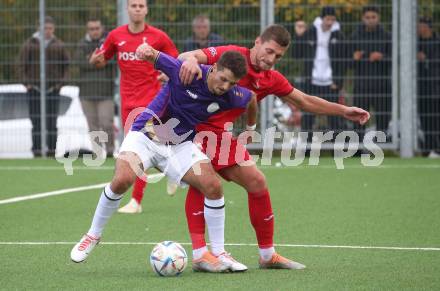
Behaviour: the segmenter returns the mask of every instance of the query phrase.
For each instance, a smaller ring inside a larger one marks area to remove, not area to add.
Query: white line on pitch
[[[361,246],[339,245],[322,245],[314,244],[310,245],[304,244],[275,244],[276,247],[285,247],[308,248],[323,248],[346,249],[361,249],[384,250],[411,251],[440,251],[440,247],[405,247],[383,246]],[[15,246],[24,245],[30,245],[34,246],[45,245],[73,245],[77,242],[0,242],[0,245],[11,245]],[[155,245],[159,242],[101,242],[100,245]],[[239,243],[226,243],[225,246],[242,246],[251,247],[257,246],[257,244]],[[188,242],[181,243],[179,244],[186,245],[192,245]]]
[[[108,181],[107,183],[103,183],[99,184],[86,186],[71,188],[47,192],[21,196],[10,198],[8,199],[0,200],[0,205],[3,204],[15,203],[17,202],[35,199],[38,199],[46,197],[61,195],[70,193],[79,192],[87,190],[96,189],[102,188],[108,184]],[[149,175],[150,178],[156,178],[163,175],[162,173],[159,173],[155,174]]]
[[[59,190],[48,192],[34,194],[16,197],[3,200],[0,200],[0,205],[2,204],[6,204],[18,202],[27,200],[38,199],[46,197],[61,195],[69,193],[77,192],[94,189],[101,188],[108,184],[109,183],[103,183],[101,184],[100,184],[85,186],[73,188],[70,188]]]

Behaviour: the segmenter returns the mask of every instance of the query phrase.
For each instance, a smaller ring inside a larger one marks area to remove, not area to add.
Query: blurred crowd
[[[373,112],[372,121],[366,126],[357,126],[353,129],[360,134],[360,141],[367,131],[373,129],[385,132],[391,140],[390,126],[392,107],[392,41],[391,34],[381,23],[381,11],[375,6],[367,6],[363,8],[360,21],[350,36],[345,35],[335,7],[325,6],[312,24],[300,19],[295,22],[294,29],[291,33],[293,40],[289,53],[296,62],[301,64],[300,77],[293,85],[306,92],[322,97],[332,102],[349,103]],[[61,86],[73,83],[69,78],[69,66],[75,66],[79,73],[73,84],[78,86],[81,103],[90,131],[103,130],[108,134],[109,139],[105,146],[107,155],[112,155],[114,150],[114,119],[116,108],[114,97],[114,82],[116,75],[116,65],[111,63],[103,69],[98,69],[89,63],[90,56],[105,40],[107,31],[99,18],[89,19],[85,25],[85,35],[77,44],[74,55],[69,55],[66,46],[56,35],[56,21],[47,15],[44,25],[43,40],[38,30],[25,41],[19,53],[19,74],[22,82],[28,90],[30,115],[33,127],[32,131],[33,151],[35,156],[41,155],[40,84],[40,41],[44,42],[46,61],[46,109],[47,139],[49,154],[55,152],[57,132],[56,121],[58,114],[58,101]],[[418,113],[421,132],[420,147],[427,156],[438,157],[440,148],[440,40],[433,29],[432,19],[421,17],[418,21],[417,31],[418,35],[417,62]],[[302,131],[331,130],[336,134],[341,131],[352,129],[340,117],[329,117],[325,119],[306,113],[302,113],[291,106],[283,111],[279,103],[275,109],[286,129],[294,126]],[[192,22],[192,34],[184,41],[183,50],[187,51],[227,44],[222,36],[211,31],[210,19],[205,15],[197,15]]]

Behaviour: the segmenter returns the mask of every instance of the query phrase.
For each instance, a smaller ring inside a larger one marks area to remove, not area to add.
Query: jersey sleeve
[[[275,70],[271,71],[271,84],[273,84],[269,93],[267,94],[272,94],[277,96],[280,97],[285,96],[291,93],[294,89],[294,88],[286,78],[279,72]]]
[[[169,81],[175,83],[176,85],[179,81],[180,83],[179,74],[180,68],[182,63],[179,60],[168,55],[166,53],[160,52],[158,55],[154,65],[156,69],[161,71],[169,77]]]
[[[227,51],[234,50],[239,50],[237,46],[233,45],[228,45],[226,46],[209,47],[201,50],[205,53],[205,54],[207,57],[207,64],[211,65],[217,62],[220,58],[223,53]]]
[[[166,33],[163,33],[162,42],[162,47],[160,51],[161,51],[175,58],[177,58],[179,53],[174,43],[173,42]]]
[[[100,50],[103,51],[104,51],[104,56],[106,60],[113,58],[113,57],[117,51],[114,39],[114,36],[112,32],[110,32],[102,45],[101,44]]]
[[[132,126],[132,131],[141,131],[144,127],[146,123],[152,119],[161,118],[168,104],[170,97],[170,92],[169,87],[170,86],[166,85],[160,89],[157,95],[144,111],[139,115],[136,118]]]
[[[231,110],[233,108],[242,108],[242,109],[246,108],[252,97],[252,92],[244,87],[236,86],[230,91]]]

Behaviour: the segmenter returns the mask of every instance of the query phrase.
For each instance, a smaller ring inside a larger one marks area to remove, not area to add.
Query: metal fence
[[[340,118],[313,116],[283,104],[276,97],[268,97],[260,104],[260,131],[275,125],[281,131],[332,131],[355,130],[361,137],[369,130],[386,131],[387,139],[380,147],[399,150],[403,156],[411,156],[416,152],[429,153],[434,150],[440,151],[440,114],[439,97],[440,45],[435,32],[439,32],[440,4],[433,0],[374,1],[370,0],[330,1],[280,0],[276,1],[242,0],[204,1],[192,0],[156,1],[150,0],[148,21],[167,32],[181,52],[186,48],[188,38],[192,35],[191,26],[194,17],[202,13],[210,18],[211,31],[221,36],[223,44],[235,44],[251,47],[262,28],[272,23],[281,23],[292,33],[293,43],[276,68],[284,74],[296,88],[336,102],[363,107],[372,111],[372,120],[364,127],[356,127]],[[106,31],[126,21],[125,0],[106,1],[102,0],[68,2],[59,0],[0,0],[0,65],[0,157],[13,156],[30,157],[45,153],[61,155],[70,150],[92,148],[88,133],[93,121],[85,118],[88,107],[88,95],[98,95],[119,104],[118,81],[114,67],[98,74],[86,74],[81,68],[87,61],[87,50],[82,47],[89,19],[100,20]],[[323,7],[330,4],[335,8],[336,23],[330,27],[333,41],[329,42],[331,67],[331,74],[319,72],[316,49],[325,44],[317,43],[311,28],[319,29]],[[42,2],[44,5],[44,14],[53,17],[56,37],[62,41],[62,48],[57,47],[52,54],[29,54],[30,38],[37,32]],[[40,82],[40,55],[46,56],[46,82]],[[116,110],[112,130],[117,142],[122,136]],[[107,152],[113,151],[113,146],[107,145]],[[88,90],[99,90],[94,93],[84,93]],[[424,17],[417,27],[417,19]],[[363,9],[372,5],[376,8]],[[280,147],[282,139],[275,146]],[[42,96],[46,101],[40,102]]]

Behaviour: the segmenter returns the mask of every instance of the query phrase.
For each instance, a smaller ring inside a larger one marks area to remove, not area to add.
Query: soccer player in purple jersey
[[[104,227],[119,205],[123,195],[134,182],[137,176],[143,176],[145,170],[155,167],[162,171],[171,181],[183,185],[188,184],[205,193],[205,204],[204,213],[212,250],[221,255],[214,256],[209,250],[199,259],[193,261],[193,269],[197,271],[218,272],[230,271],[235,272],[248,270],[246,266],[233,259],[224,249],[224,226],[225,214],[223,192],[220,180],[211,165],[208,158],[192,141],[196,133],[195,126],[217,113],[236,108],[246,108],[248,113],[248,124],[256,124],[257,104],[255,93],[235,85],[247,72],[246,60],[240,53],[232,51],[224,54],[217,64],[210,66],[201,65],[202,77],[195,80],[185,87],[178,76],[182,62],[152,48],[147,44],[142,44],[137,51],[138,58],[154,63],[156,69],[165,73],[169,78],[169,82],[155,99],[137,118],[123,142],[116,163],[114,176],[110,184],[104,188],[99,201],[89,230],[74,247],[71,252],[71,259],[75,262],[83,262],[100,240]]]

